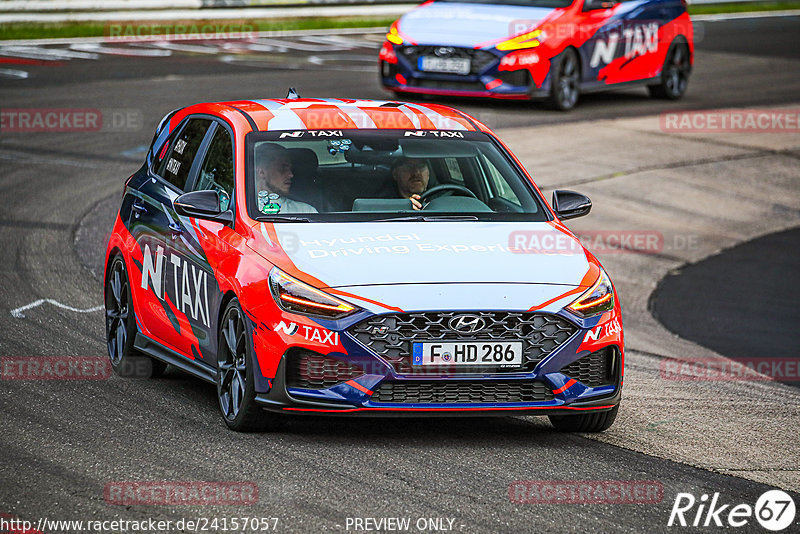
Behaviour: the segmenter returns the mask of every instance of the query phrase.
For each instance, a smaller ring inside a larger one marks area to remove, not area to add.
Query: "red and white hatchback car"
[[[278,414],[382,415],[548,415],[558,430],[601,431],[613,424],[621,398],[624,347],[619,299],[606,272],[561,221],[589,213],[591,201],[578,193],[556,190],[550,207],[523,166],[487,127],[464,113],[444,106],[356,100],[283,99],[198,104],[170,113],[160,122],[143,166],[129,178],[107,250],[105,289],[107,345],[113,368],[123,375],[143,368],[148,376],[158,375],[168,364],[216,385],[223,420],[234,430],[268,429]]]

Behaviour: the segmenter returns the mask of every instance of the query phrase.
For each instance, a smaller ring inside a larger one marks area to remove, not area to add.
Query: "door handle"
[[[145,214],[147,213],[147,209],[145,205],[139,199],[135,199],[132,205],[133,210],[136,212],[136,217],[137,217],[141,214]]]

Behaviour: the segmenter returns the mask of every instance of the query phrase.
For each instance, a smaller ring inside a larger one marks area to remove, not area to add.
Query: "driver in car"
[[[258,211],[263,214],[294,213],[318,213],[314,207],[306,203],[289,198],[293,175],[289,151],[283,146],[273,143],[260,143],[255,150],[255,171]]]
[[[397,189],[399,197],[411,200],[414,210],[420,210],[423,208],[421,200],[421,194],[427,190],[430,178],[430,169],[426,160],[417,158],[400,157],[392,166],[392,173]]]

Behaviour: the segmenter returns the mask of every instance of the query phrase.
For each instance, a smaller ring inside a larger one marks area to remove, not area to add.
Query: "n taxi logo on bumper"
[[[605,338],[605,337],[614,336],[623,330],[618,320],[616,318],[604,324],[588,330],[584,336],[583,343],[594,341],[598,341]]]
[[[287,323],[282,320],[275,328],[275,332],[281,332],[290,336],[294,336],[299,333],[304,339],[311,342],[329,346],[339,346],[339,333],[337,332],[318,327],[306,325],[299,325],[294,322]]]

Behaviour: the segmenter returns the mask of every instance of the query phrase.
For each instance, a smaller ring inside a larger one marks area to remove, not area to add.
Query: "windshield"
[[[260,220],[342,221],[410,220],[507,220],[546,221],[549,217],[532,185],[494,140],[485,133],[454,131],[358,130],[253,132],[246,137],[247,169],[247,207],[251,217]]]

